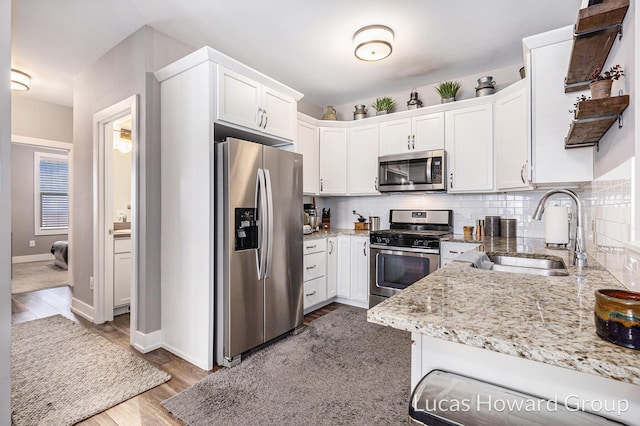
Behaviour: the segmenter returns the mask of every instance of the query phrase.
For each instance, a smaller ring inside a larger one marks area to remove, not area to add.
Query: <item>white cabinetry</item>
[[[449,183],[447,192],[490,192],[494,189],[493,148],[493,119],[492,102],[481,105],[446,111],[445,116],[445,147],[448,157]]]
[[[325,302],[327,298],[326,285],[326,271],[327,267],[326,246],[326,239],[319,239],[317,240],[306,240],[303,245],[305,253],[303,257],[304,293],[303,307],[306,314],[320,303]]]
[[[347,167],[348,149],[347,142],[348,136],[346,128],[326,127],[319,127],[320,156],[320,193],[328,195],[345,195],[347,192]]]
[[[339,256],[338,251],[338,237],[329,237],[327,240],[327,272],[326,277],[327,283],[327,298],[331,299],[337,296],[338,275],[338,260]]]
[[[299,119],[298,124],[296,146],[296,152],[303,155],[303,194],[314,195],[319,194],[319,154],[318,133],[317,126]]]
[[[441,267],[453,260],[460,255],[468,251],[473,250],[482,245],[478,243],[468,243],[456,242],[442,241],[440,247],[441,256],[440,261]]]
[[[380,155],[384,155],[405,153],[413,151],[421,151],[443,149],[445,135],[444,126],[445,118],[443,112],[440,112],[384,122],[380,123]]]
[[[131,296],[131,276],[132,272],[131,245],[131,238],[116,238],[114,241],[114,259],[113,266],[114,270],[113,275],[114,288],[113,293],[114,308],[129,305]]]
[[[495,123],[494,127],[496,155],[496,190],[502,190],[525,189],[529,188],[529,146],[527,112],[526,79],[520,81],[497,93],[495,103]]]
[[[378,141],[379,137],[377,124],[371,124],[369,125],[354,127],[349,129],[348,148],[348,193],[351,195],[361,195],[378,194],[377,186],[378,172]]]
[[[577,149],[564,149],[564,142],[572,116],[569,112],[578,96],[587,91],[564,93],[564,80],[568,67],[572,47],[573,25],[525,38],[523,41],[529,86],[532,151],[532,182],[540,186],[567,183],[589,181],[593,180],[593,160],[594,152],[592,147],[585,147]]]
[[[369,283],[369,241],[368,237],[351,236],[340,236],[338,239],[339,252],[338,267],[338,285],[337,294],[339,302],[362,307],[368,307]]]
[[[218,86],[217,119],[289,140],[295,140],[297,102],[292,98],[254,80],[240,73],[233,71],[222,66],[218,66]]]

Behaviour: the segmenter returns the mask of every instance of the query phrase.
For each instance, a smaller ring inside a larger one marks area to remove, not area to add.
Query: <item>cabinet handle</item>
[[[410,150],[411,150],[411,148],[410,141],[411,137],[412,136],[408,135],[407,142],[407,149]]]
[[[306,246],[307,249],[312,249],[317,247],[317,245],[314,245],[310,246]]]
[[[329,255],[331,255],[333,251],[333,241],[330,240],[329,243],[330,244]]]
[[[529,182],[529,167],[528,163],[529,161],[528,158],[525,162],[524,168],[525,174],[524,172],[525,179],[525,183]]]
[[[313,293],[306,294],[306,296],[312,296],[316,294],[316,291],[311,292]]]
[[[415,150],[415,135],[412,135],[412,140],[411,145],[412,143],[412,149]]]
[[[453,188],[454,187],[453,180],[453,172],[451,172],[450,175],[450,188]]]
[[[367,244],[366,240],[363,245],[363,254],[366,258],[367,254],[366,249]]]
[[[263,110],[261,107],[258,107],[258,108],[256,119],[257,122],[258,116],[260,117],[260,121],[258,125],[258,127],[262,127],[263,117],[264,119]]]
[[[320,179],[320,191],[323,191],[323,179]]]
[[[266,129],[267,127],[269,117],[267,112],[265,109],[264,112],[265,122],[263,128]]]
[[[461,251],[457,251],[449,250],[449,253],[454,254],[462,254],[465,252]]]
[[[317,265],[313,265],[305,268],[308,270],[310,270],[315,268],[316,266]]]
[[[377,192],[378,190],[378,177],[375,177],[374,182],[374,187]]]
[[[525,183],[524,172],[525,168],[525,164],[523,164],[521,168],[521,179],[523,184]]]

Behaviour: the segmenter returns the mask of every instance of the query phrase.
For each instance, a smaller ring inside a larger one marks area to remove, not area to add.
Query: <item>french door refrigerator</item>
[[[225,142],[216,144],[215,158],[216,169],[215,224],[216,257],[215,261],[216,333],[216,364],[231,367],[240,362],[241,354],[301,326],[303,319],[303,240],[302,155],[271,147],[228,137]]]

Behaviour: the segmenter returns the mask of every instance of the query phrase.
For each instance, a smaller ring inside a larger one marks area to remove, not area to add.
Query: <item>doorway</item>
[[[136,298],[138,285],[137,278],[137,249],[138,245],[137,230],[138,143],[137,116],[137,96],[133,96],[94,114],[94,200],[93,204],[94,230],[94,253],[93,260],[94,278],[93,287],[94,293],[95,323],[99,324],[108,321],[112,321],[116,315],[130,312],[130,329],[136,330],[137,306]]]

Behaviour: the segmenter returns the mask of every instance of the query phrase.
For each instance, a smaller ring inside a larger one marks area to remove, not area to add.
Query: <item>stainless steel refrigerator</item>
[[[303,268],[302,233],[303,226],[302,173],[302,155],[238,139],[229,138],[224,142],[216,144],[215,157],[216,170],[215,225],[216,257],[215,261],[216,333],[216,363],[229,367],[240,362],[241,354],[301,326],[303,321]]]

